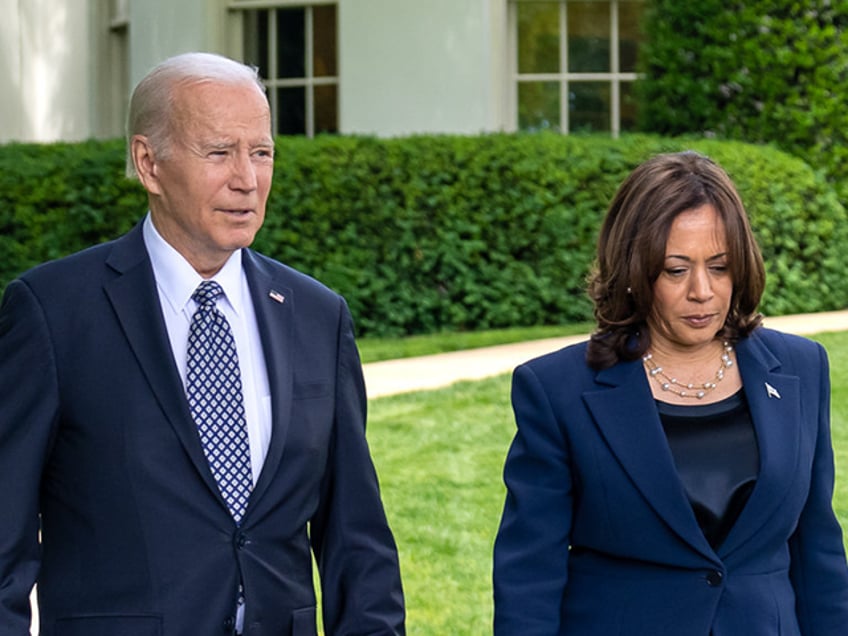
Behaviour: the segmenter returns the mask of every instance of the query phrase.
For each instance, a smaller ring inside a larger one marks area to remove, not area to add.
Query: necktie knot
[[[223,289],[217,282],[208,280],[200,283],[192,295],[192,299],[196,301],[201,308],[206,310],[214,308],[217,297],[223,294]]]

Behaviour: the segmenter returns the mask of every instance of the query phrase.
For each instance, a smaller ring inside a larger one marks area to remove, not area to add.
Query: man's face
[[[271,134],[270,113],[266,98],[254,83],[230,84],[215,82],[200,82],[180,86],[175,88],[169,151],[165,157],[154,157],[151,183],[145,183],[150,193],[152,220],[163,238],[185,257],[201,275],[212,276],[235,250],[250,245],[263,222],[273,171],[273,140]]]

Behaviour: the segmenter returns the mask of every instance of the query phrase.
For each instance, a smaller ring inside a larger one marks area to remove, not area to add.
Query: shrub
[[[639,56],[644,79],[636,84],[640,107],[640,129],[666,135],[696,133],[759,143],[774,143],[824,171],[843,191],[848,183],[848,115],[841,102],[848,89],[848,0],[802,2],[778,0],[680,2],[676,0],[655,0],[649,4],[645,25],[647,41]]]
[[[145,209],[146,196],[139,184],[123,178],[124,144],[120,141],[44,144],[12,144],[0,146],[0,287],[18,273],[43,261],[56,258],[109,239],[127,231]]]
[[[622,138],[563,136],[550,133],[469,137],[429,136],[384,140],[354,137],[278,138],[276,172],[265,224],[256,241],[256,248],[321,280],[347,297],[361,334],[393,335],[583,321],[591,318],[591,306],[584,291],[600,220],[620,181],[639,163],[656,152],[695,148],[717,159],[737,182],[766,256],[770,282],[761,308],[770,315],[841,308],[848,302],[848,278],[843,276],[839,255],[846,247],[846,213],[829,186],[807,164],[771,148],[738,143],[636,136]],[[142,217],[147,206],[140,185],[122,178],[123,146],[120,142],[0,147],[0,230],[0,286],[16,273],[36,263],[121,234]]]

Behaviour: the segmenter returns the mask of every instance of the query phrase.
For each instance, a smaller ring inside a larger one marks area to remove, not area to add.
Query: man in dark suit
[[[343,299],[311,278],[247,249],[262,224],[274,166],[269,105],[254,70],[220,56],[194,53],[168,59],[141,81],[132,96],[128,129],[128,167],[149,193],[149,215],[125,237],[29,271],[8,286],[0,310],[0,573],[0,636],[29,634],[29,593],[37,581],[42,636],[179,636],[316,634],[312,557],[320,573],[325,634],[404,634],[404,609],[396,547],[381,504],[378,483],[365,438],[365,391],[349,312]]]

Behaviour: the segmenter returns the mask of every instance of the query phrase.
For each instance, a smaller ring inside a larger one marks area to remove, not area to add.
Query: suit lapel
[[[115,312],[128,341],[158,402],[196,468],[210,489],[220,498],[219,490],[206,460],[193,419],[189,411],[181,380],[175,363],[161,309],[154,276],[143,240],[140,224],[123,238],[117,241],[106,263],[119,275],[104,286],[106,294]]]
[[[619,364],[598,374],[596,380],[601,385],[608,385],[597,390],[584,393],[584,399],[608,445],[645,499],[680,537],[711,559],[714,555],[696,520],[675,467],[673,458],[640,360]]]
[[[291,353],[293,349],[293,316],[295,300],[291,291],[284,281],[277,279],[252,251],[243,250],[243,264],[253,302],[262,344],[271,395],[272,430],[268,452],[258,481],[251,496],[251,501],[258,500],[267,488],[277,471],[281,460],[290,423],[293,385],[293,371],[291,363]]]
[[[800,383],[798,377],[779,373],[780,364],[778,359],[769,351],[756,333],[740,342],[737,348],[737,358],[746,396],[755,430],[760,458],[760,469],[756,485],[748,501],[720,550],[722,556],[727,556],[758,531],[784,499],[786,490],[792,481],[786,477],[797,464],[801,428]]]

